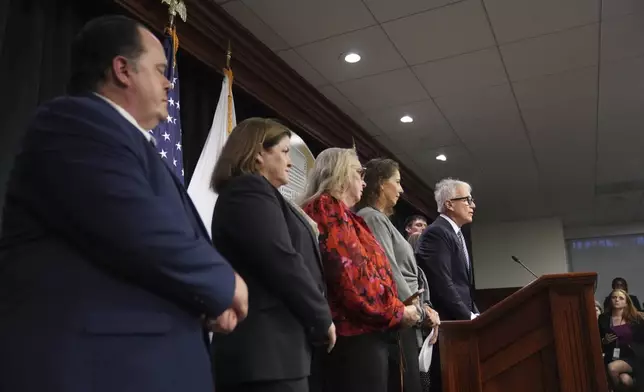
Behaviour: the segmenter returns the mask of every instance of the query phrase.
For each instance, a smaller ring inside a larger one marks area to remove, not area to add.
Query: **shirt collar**
[[[446,215],[444,214],[440,214],[440,216],[449,222],[453,228],[453,229],[457,235],[461,230],[461,228],[450,218]]]
[[[102,99],[109,104],[120,114],[140,131],[145,137],[148,142],[153,142],[156,146],[156,141],[151,132],[144,130],[138,123],[131,114],[124,109],[119,105],[102,95],[97,93],[93,93]]]

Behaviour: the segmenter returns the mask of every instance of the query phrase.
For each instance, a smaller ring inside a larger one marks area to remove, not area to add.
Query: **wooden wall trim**
[[[188,11],[188,21],[177,25],[181,48],[220,73],[225,65],[225,55],[229,40],[233,50],[232,66],[236,84],[298,128],[327,146],[351,147],[354,137],[361,159],[369,159],[380,156],[395,157],[392,153],[366,133],[359,125],[292,69],[277,55],[268,48],[212,0],[185,0]],[[436,208],[431,188],[422,182],[418,176],[401,163],[401,173],[406,191],[403,197],[414,206],[431,218],[437,217]],[[158,32],[162,31],[168,20],[166,7],[157,0],[114,0],[135,17]]]

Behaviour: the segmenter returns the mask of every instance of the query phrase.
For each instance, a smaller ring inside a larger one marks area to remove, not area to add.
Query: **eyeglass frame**
[[[476,203],[475,202],[474,198],[470,195],[471,196],[467,196],[449,199],[451,201],[460,201],[462,200],[467,202],[468,206],[472,206]]]
[[[363,180],[364,180],[366,173],[366,167],[362,166],[358,169],[356,169],[362,181]]]

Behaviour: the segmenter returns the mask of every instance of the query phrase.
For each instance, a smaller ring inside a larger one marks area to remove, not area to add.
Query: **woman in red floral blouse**
[[[420,320],[420,314],[414,305],[406,306],[399,300],[390,265],[384,252],[364,221],[350,210],[360,199],[363,187],[363,169],[353,149],[330,148],[322,152],[316,160],[309,182],[303,205],[305,212],[317,223],[320,234],[320,246],[325,272],[329,303],[338,336],[335,348],[325,360],[324,390],[331,392],[387,391],[389,374],[388,349],[393,330],[414,325]]]

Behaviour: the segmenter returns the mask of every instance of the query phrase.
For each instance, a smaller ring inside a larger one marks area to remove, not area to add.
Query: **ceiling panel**
[[[501,84],[508,81],[497,48],[490,48],[478,51],[427,63],[413,67],[414,71],[429,93],[434,97]]]
[[[510,78],[515,81],[532,77],[545,75],[598,64],[598,44],[599,24],[592,24],[585,26],[563,31],[558,33],[550,34],[505,45],[500,47]]]
[[[365,29],[345,34],[299,47],[296,50],[302,57],[315,66],[318,71],[329,80],[334,83],[366,76],[405,67],[405,62],[393,46],[380,26],[375,26]],[[344,61],[342,56],[349,52],[356,52],[362,57],[361,61],[351,64]]]
[[[605,183],[639,180],[644,177],[644,153],[644,134],[641,129],[644,119],[644,57],[603,64],[601,71],[600,102],[600,117],[598,133],[598,146],[597,183]]]
[[[627,124],[632,122],[639,123],[644,123],[644,76],[644,56],[636,58],[603,64],[601,69],[600,88],[600,126],[603,122],[607,125],[599,127],[600,135],[604,133],[614,133],[624,136],[634,137],[637,135],[623,135],[620,130],[620,122]]]
[[[362,116],[357,116],[353,118],[366,132],[373,136],[384,134],[383,133],[383,131],[367,117],[360,115]]]
[[[483,0],[499,43],[506,43],[587,24],[599,21],[600,0]]]
[[[551,105],[543,106],[538,109],[527,109],[522,112],[529,132],[531,142],[537,156],[540,166],[546,165],[546,162],[552,162],[553,166],[557,167],[556,157],[568,157],[592,166],[595,159],[596,139],[596,99],[584,99],[586,100],[570,101],[560,105]]]
[[[612,18],[602,23],[601,46],[601,57],[602,62],[611,61],[632,57],[644,54],[644,13],[639,13],[616,18]]]
[[[438,143],[428,137],[421,134],[410,135],[400,134],[387,134],[392,143],[396,144],[397,148],[412,156],[414,159],[424,155],[429,150],[435,148]]]
[[[522,110],[529,109],[537,109],[541,107],[546,107],[550,105],[560,105],[570,101],[581,99],[595,98],[597,95],[597,76],[598,68],[593,66],[587,68],[568,71],[560,73],[527,79],[513,84],[516,96]]]
[[[365,0],[365,3],[379,22],[384,22],[418,13],[443,6],[452,3],[463,0],[378,0]]]
[[[602,18],[606,20],[616,16],[622,16],[634,13],[644,13],[644,3],[640,0],[611,0],[609,1],[603,1],[602,6]]]
[[[399,154],[404,153],[404,149],[396,143],[393,142],[387,135],[383,134],[375,136],[374,135],[374,139],[378,141],[381,145],[385,146],[389,151],[396,155]]]
[[[339,108],[346,114],[352,117],[361,117],[362,115],[361,111],[346,98],[338,89],[333,86],[325,86],[318,89],[324,95]]]
[[[522,82],[515,83],[514,88],[534,148],[541,166],[546,161],[552,161],[554,156],[575,154],[575,160],[589,159],[594,163],[594,155],[588,158],[587,154],[594,154],[595,146],[597,95],[596,85],[597,81],[597,67],[590,68],[530,79]]]
[[[293,49],[282,51],[277,54],[299,74],[315,87],[325,86],[329,84],[329,81],[327,80],[307,62]]]
[[[489,177],[496,177],[510,179],[522,182],[526,181],[531,183],[537,177],[537,169],[530,144],[526,136],[518,133],[515,137],[503,139],[502,143],[479,145],[468,144],[467,147],[476,161],[483,174]]]
[[[559,199],[562,187],[579,189],[581,199],[578,204],[591,203],[594,188],[596,140],[596,86],[596,67],[586,69],[573,71],[526,80],[515,84],[515,90],[538,163],[538,169],[541,174],[554,208],[561,206]]]
[[[249,8],[242,1],[233,1],[222,4],[223,9],[232,16],[255,36],[263,42],[266,46],[275,51],[286,49],[290,46]]]
[[[418,143],[418,147],[424,149],[435,148],[460,142],[433,102],[428,100],[399,106],[393,108],[367,113],[373,122],[388,135],[403,138],[423,140],[423,143]],[[414,121],[411,123],[404,123],[400,122],[400,118],[405,115],[413,116]]]
[[[345,82],[337,84],[337,88],[354,104],[359,108],[365,111],[382,108],[395,106],[418,101],[427,100],[429,97],[416,78],[410,69],[406,68],[385,73]]]
[[[297,46],[374,25],[376,22],[369,11],[360,0],[327,0],[323,1],[311,0],[243,0],[243,2],[257,14],[292,47]]]
[[[508,84],[504,84],[466,94],[457,94],[436,98],[436,102],[462,141],[467,145],[485,146],[490,144],[494,145],[514,136],[524,134],[523,128],[517,107]]]
[[[629,192],[624,194],[605,196],[598,196],[595,201],[595,208],[593,212],[593,220],[596,224],[611,223],[616,221],[627,222],[642,220],[642,213],[644,209],[642,203],[642,192]]]
[[[634,139],[628,138],[626,142],[618,136],[614,138],[607,136],[603,138],[604,142],[599,144],[598,152],[597,171],[597,184],[607,184],[623,182],[640,181],[644,180],[644,144],[641,137]],[[642,133],[642,127],[641,122],[628,127],[633,134]],[[621,123],[622,132],[625,132],[625,126]]]
[[[383,24],[384,29],[409,64],[413,65],[481,49],[494,45],[494,40],[482,6],[479,0],[467,0],[437,9],[414,15]]]
[[[422,169],[427,170],[430,176],[435,182],[447,177],[458,178],[464,181],[469,181],[478,175],[478,171],[475,162],[467,149],[462,145],[452,145],[424,151],[414,155],[414,159]],[[447,157],[447,161],[443,162],[435,159],[438,154],[443,154]]]

